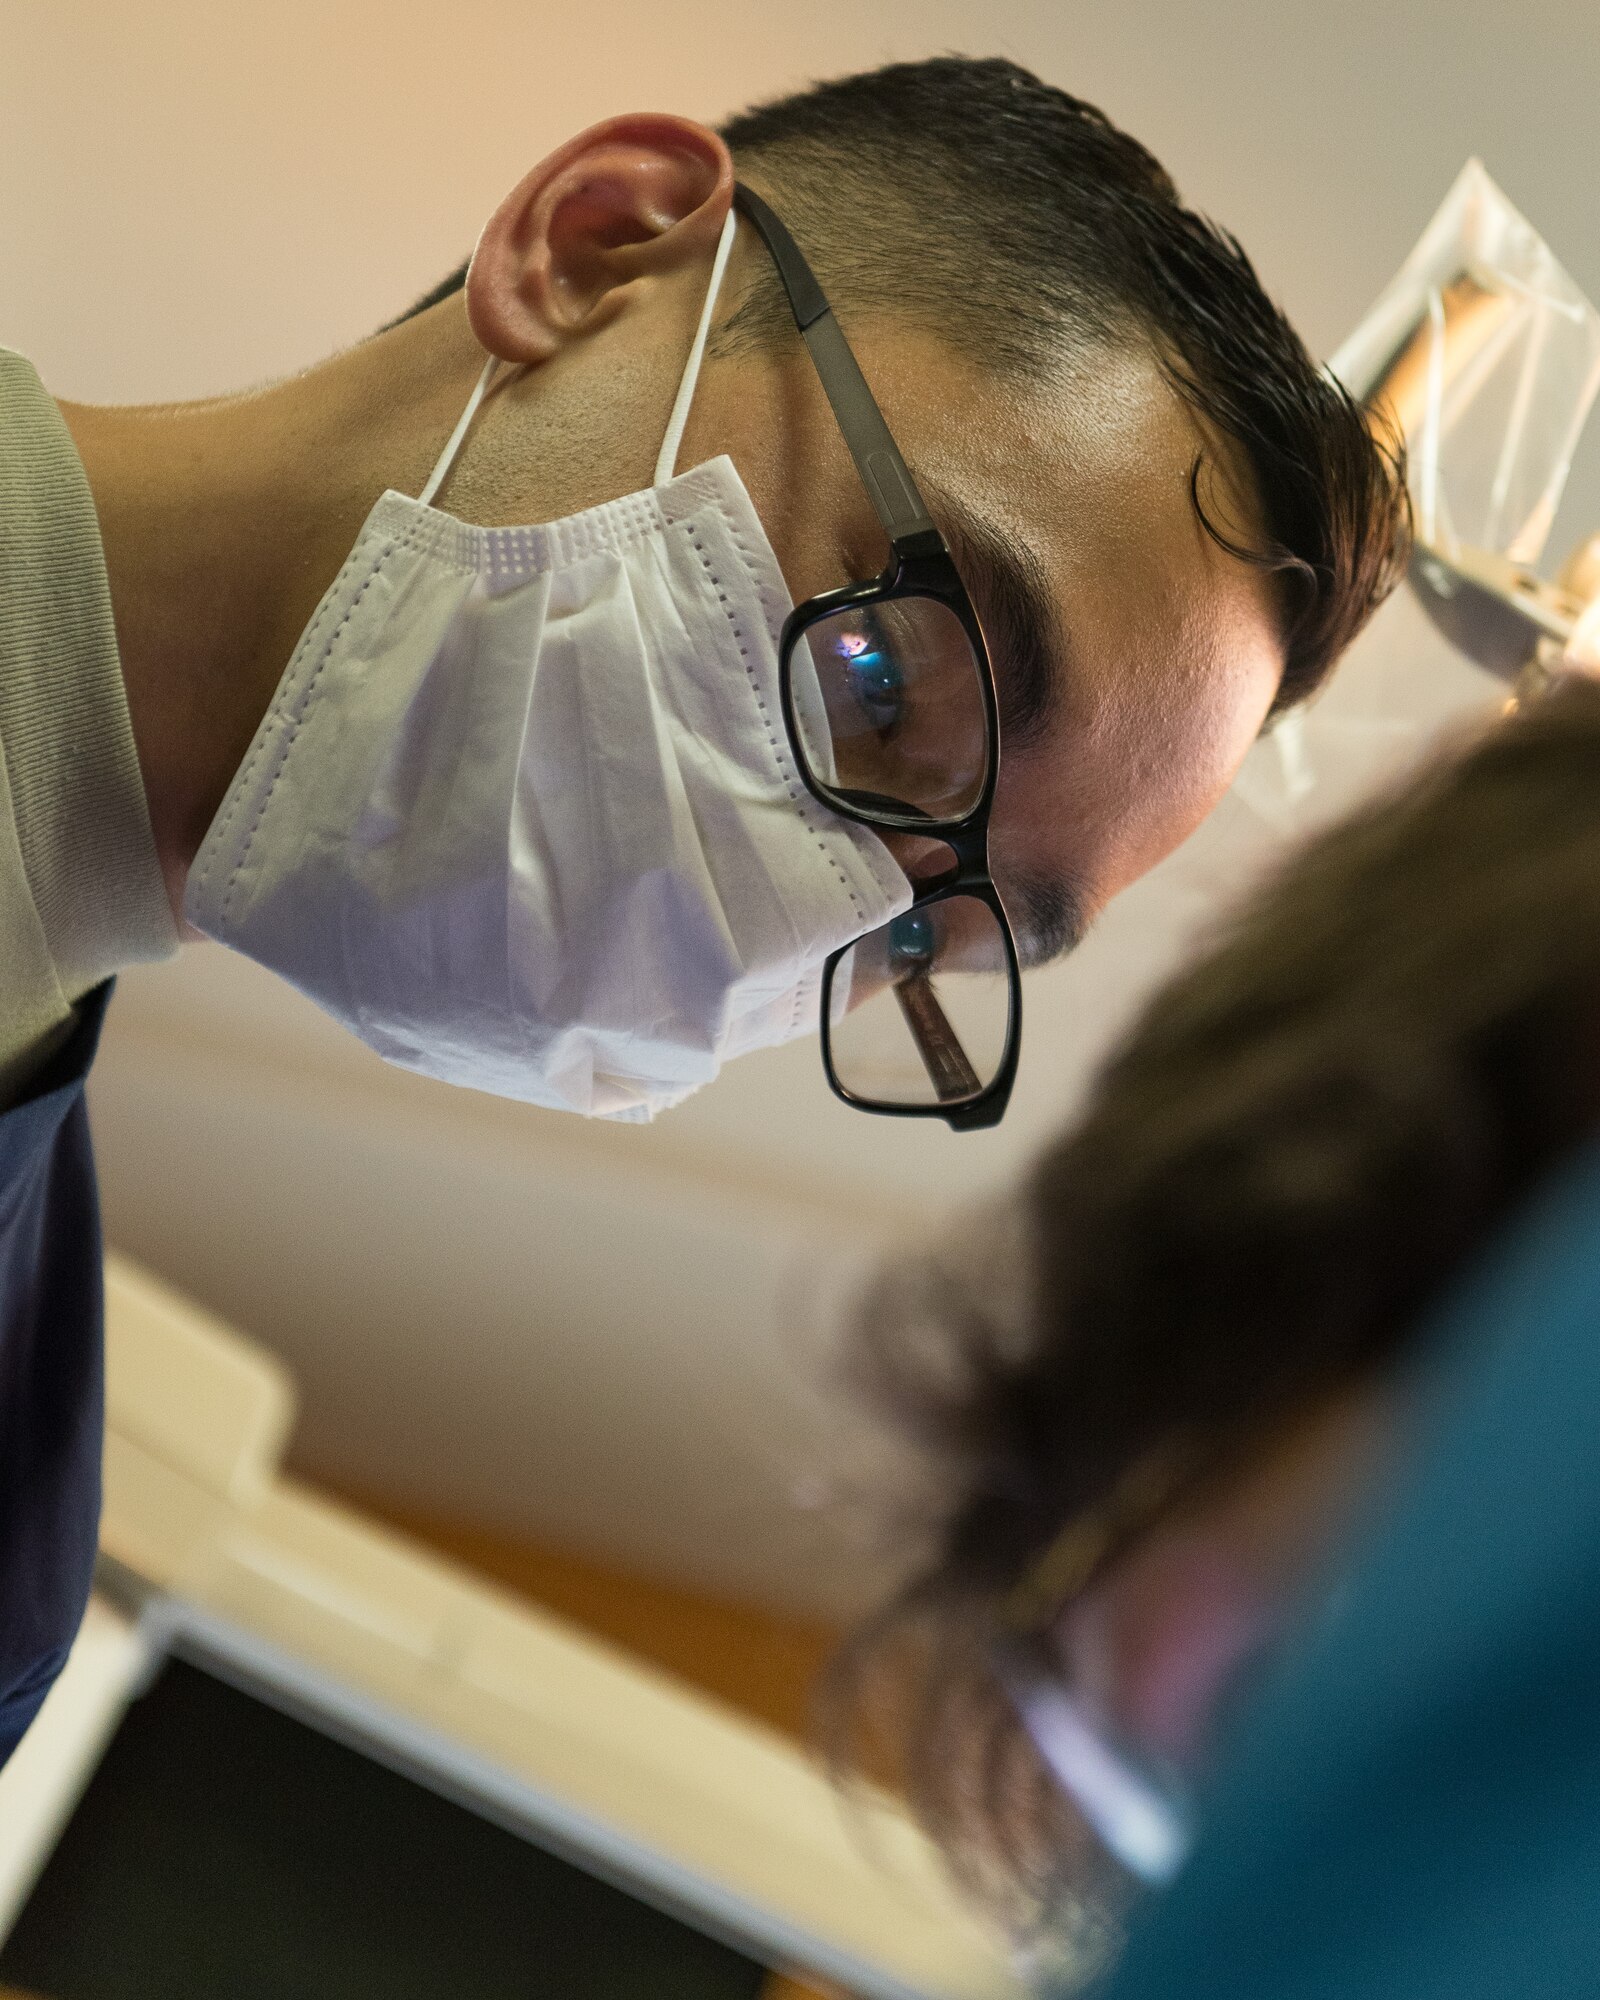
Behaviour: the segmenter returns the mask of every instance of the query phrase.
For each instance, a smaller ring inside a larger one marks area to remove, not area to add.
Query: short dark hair
[[[875,1404],[928,1450],[924,1561],[842,1658],[834,1690],[844,1716],[877,1718],[911,1799],[966,1872],[989,1889],[1019,1889],[1036,1908],[1064,1885],[1051,1877],[1063,1854],[1081,1866],[1089,1846],[987,1666],[999,1605],[1065,1529],[1115,1517],[1116,1498],[1144,1466],[1185,1465],[1185,1483],[1104,1547],[1084,1589],[1174,1508],[1251,1464],[1299,1421],[1414,1352],[1441,1294],[1541,1182],[1600,1125],[1600,687],[1576,682],[1326,835],[1295,857],[1206,956],[1159,995],[1101,1079],[1083,1121],[1046,1151],[996,1229],[885,1274],[863,1309],[857,1363]]]
[[[1219,534],[1202,504],[1198,461],[1191,484],[1200,519],[1229,552],[1282,574],[1284,670],[1275,708],[1287,708],[1309,696],[1402,572],[1409,520],[1397,446],[1379,444],[1352,398],[1318,369],[1231,236],[1183,205],[1169,176],[1151,154],[1098,111],[1008,60],[948,55],[829,80],[745,111],[720,128],[738,167],[767,191],[843,312],[884,309],[933,327],[996,369],[1041,370],[1068,341],[1145,339],[1183,399],[1241,454],[1264,519],[1264,539],[1245,549]],[[719,336],[724,343],[789,331],[776,282],[759,277]],[[464,267],[413,309],[434,304],[463,282]]]

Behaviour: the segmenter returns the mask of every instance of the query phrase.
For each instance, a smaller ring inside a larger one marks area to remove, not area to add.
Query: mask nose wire
[[[680,383],[651,482],[658,487],[671,479],[704,357],[711,321],[736,232],[738,218],[730,208],[719,238],[706,298]],[[483,403],[501,365],[493,355],[487,360],[465,407],[417,499],[420,505],[430,505],[454,464],[473,421]]]

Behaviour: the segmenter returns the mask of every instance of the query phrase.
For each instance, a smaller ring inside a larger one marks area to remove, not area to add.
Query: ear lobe
[[[466,305],[474,335],[488,352],[507,362],[535,365],[614,319],[639,281],[666,277],[710,257],[732,201],[732,159],[719,135],[693,121],[659,114],[639,114],[607,121],[578,136],[527,175],[499,206],[481,234],[466,281]]]

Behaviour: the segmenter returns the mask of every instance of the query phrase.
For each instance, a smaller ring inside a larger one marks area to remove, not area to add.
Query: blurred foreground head
[[[1081,1123],[1043,1156],[1010,1206],[942,1255],[892,1271],[866,1305],[858,1360],[871,1395],[930,1455],[926,1555],[902,1593],[855,1639],[835,1684],[851,1755],[894,1773],[967,1880],[1020,1915],[1097,1932],[1124,1894],[1082,1818],[1045,1768],[992,1667],[996,1641],[1028,1600],[1065,1685],[1083,1689],[1116,1740],[1188,1769],[1204,1763],[1227,1710],[1321,1567],[1370,1481],[1403,1370],[1437,1296],[1549,1171],[1600,1121],[1600,688],[1575,682],[1304,850],[1214,948],[1159,996],[1104,1075]]]

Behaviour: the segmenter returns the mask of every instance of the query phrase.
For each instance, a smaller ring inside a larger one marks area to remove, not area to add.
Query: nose
[[[923,887],[936,882],[954,870],[955,858],[951,848],[944,841],[915,834],[886,830],[880,835],[898,865],[915,887]]]

